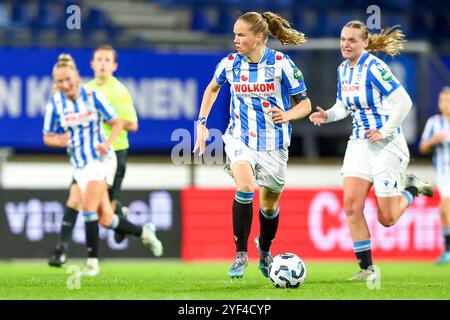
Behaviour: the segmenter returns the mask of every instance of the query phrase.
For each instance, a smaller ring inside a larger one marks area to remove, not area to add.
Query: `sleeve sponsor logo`
[[[303,75],[299,69],[297,68],[295,68],[294,71],[294,78],[300,81],[303,81],[304,79]]]

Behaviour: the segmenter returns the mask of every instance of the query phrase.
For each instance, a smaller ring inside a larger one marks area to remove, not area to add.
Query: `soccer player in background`
[[[291,131],[289,121],[303,118],[311,112],[311,105],[306,93],[306,88],[302,73],[287,55],[267,47],[266,43],[270,34],[276,37],[282,44],[301,45],[306,42],[305,35],[293,29],[286,20],[271,12],[247,12],[238,18],[234,25],[234,42],[237,53],[232,53],[222,59],[216,68],[214,77],[205,90],[201,105],[197,127],[197,136],[194,152],[199,151],[199,155],[204,154],[208,135],[207,119],[221,87],[227,80],[230,84],[231,99],[230,106],[230,122],[223,137],[227,159],[227,167],[236,184],[236,191],[232,207],[233,229],[236,248],[236,254],[228,273],[231,278],[242,277],[248,263],[247,246],[253,215],[252,205],[256,180],[259,186],[260,202],[259,218],[260,222],[260,235],[254,240],[260,254],[259,268],[264,276],[268,278],[268,268],[272,261],[270,250],[271,243],[274,239],[277,231],[280,209],[278,204],[285,182]],[[295,105],[290,107],[290,96],[295,100]]]
[[[409,161],[409,151],[401,126],[412,105],[409,95],[384,62],[367,51],[384,52],[392,56],[397,55],[404,44],[404,36],[396,27],[384,29],[380,34],[370,34],[366,25],[359,21],[350,21],[341,29],[340,44],[342,56],[346,60],[339,65],[337,75],[338,80],[336,103],[326,111],[320,107],[308,117],[316,125],[337,121],[351,115],[353,120],[353,130],[347,145],[342,169],[344,196],[344,208],[355,254],[361,270],[348,280],[361,281],[375,278],[372,265],[370,233],[364,215],[364,206],[370,187],[374,187],[376,196],[378,220],[385,227],[393,226],[418,195],[432,196],[433,192],[432,186],[412,175],[404,175]]]
[[[131,234],[141,238],[144,244],[149,246],[156,256],[160,256],[162,252],[162,244],[156,237],[153,224],[149,223],[143,226],[137,226],[114,214],[107,191],[108,186],[112,185],[116,169],[116,156],[111,146],[123,127],[123,122],[102,94],[80,84],[80,77],[71,55],[61,54],[53,69],[53,77],[55,85],[55,93],[46,106],[43,134],[44,143],[49,146],[66,148],[74,169],[73,176],[81,192],[80,202],[85,223],[86,241],[88,257],[83,275],[94,276],[99,273],[98,253],[99,233],[98,222],[108,229],[113,229],[125,234]],[[103,128],[103,121],[109,122],[111,129],[110,136],[106,138]]]
[[[112,74],[118,69],[117,58],[117,53],[113,47],[109,45],[101,45],[95,49],[91,62],[91,67],[94,72],[94,79],[88,82],[86,86],[91,89],[102,93],[123,121],[124,125],[118,136],[114,141],[112,145],[117,157],[117,169],[115,173],[114,182],[108,191],[112,206],[116,214],[120,217],[125,217],[122,209],[127,210],[122,205],[119,199],[122,182],[125,174],[127,157],[129,145],[128,136],[128,132],[136,132],[138,129],[138,120],[131,96],[126,87]],[[67,260],[67,255],[69,244],[79,211],[81,192],[74,179],[69,190],[69,196],[66,202],[66,206],[58,242],[49,259],[49,265],[59,267],[63,265]],[[118,244],[126,237],[117,230],[114,235],[115,240]],[[111,126],[105,122],[103,126],[107,137],[111,132]]]
[[[441,198],[440,203],[441,220],[445,247],[443,252],[436,262],[437,264],[442,265],[450,262],[450,87],[444,87],[440,92],[438,101],[439,113],[429,118],[424,129],[419,147],[421,153],[426,154],[433,151],[433,161],[436,179],[436,184]]]

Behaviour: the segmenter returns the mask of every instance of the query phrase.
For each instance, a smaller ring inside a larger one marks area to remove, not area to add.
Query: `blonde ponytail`
[[[380,51],[384,52],[391,56],[398,55],[403,48],[404,43],[406,42],[404,34],[398,29],[399,25],[395,26],[380,30],[382,31],[378,34],[370,34],[368,38],[369,42],[367,49],[369,51],[379,52]]]
[[[367,51],[380,52],[384,52],[391,56],[398,55],[403,48],[404,43],[406,42],[405,37],[401,30],[397,29],[401,26],[398,25],[382,29],[380,33],[376,34],[370,34],[367,26],[363,22],[356,20],[347,23],[344,27],[359,29],[362,31],[364,40],[368,39],[369,44],[366,49]]]
[[[276,14],[269,11],[262,14],[263,17],[267,22],[270,33],[274,36],[279,40],[281,44],[286,45],[302,45],[307,42],[306,38],[304,34],[292,28],[287,20]]]
[[[307,42],[304,34],[292,28],[287,20],[272,12],[268,11],[261,14],[257,12],[248,12],[239,17],[238,19],[243,21],[250,25],[250,29],[254,34],[263,33],[265,41],[267,40],[270,34],[277,38],[282,45],[301,45]]]

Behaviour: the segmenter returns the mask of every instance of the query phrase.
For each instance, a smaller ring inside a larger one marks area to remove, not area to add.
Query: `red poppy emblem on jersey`
[[[229,60],[234,60],[234,56],[230,55],[229,58]]]
[[[254,132],[250,132],[250,136],[252,137],[256,137],[256,133]]]
[[[367,62],[365,65],[364,63],[364,67],[367,67],[368,66]]]
[[[282,58],[282,56],[278,55],[276,56],[276,60],[281,60]]]
[[[341,67],[344,67],[344,63],[343,64],[342,62]]]
[[[348,82],[348,80],[344,80],[346,81],[343,83],[347,84]]]
[[[235,114],[235,118],[238,119],[240,118],[238,114]]]
[[[249,79],[244,75],[242,75],[241,78],[242,81],[246,81]]]
[[[353,107],[355,105],[352,101],[351,104]]]
[[[265,107],[266,108],[270,106],[270,103],[268,102],[264,102],[262,103],[263,107]]]

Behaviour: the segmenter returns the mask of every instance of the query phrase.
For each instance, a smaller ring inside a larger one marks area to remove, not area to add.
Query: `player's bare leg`
[[[372,184],[370,181],[356,177],[344,177],[344,209],[347,219],[347,223],[353,243],[354,252],[361,270],[348,280],[355,281],[362,281],[367,279],[372,273],[368,271],[372,264],[370,234],[368,226],[364,216],[364,211],[365,201]]]

